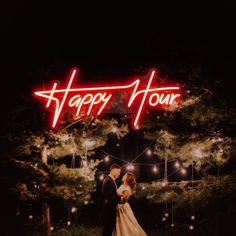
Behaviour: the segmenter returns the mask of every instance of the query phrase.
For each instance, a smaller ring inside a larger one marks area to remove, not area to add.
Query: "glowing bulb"
[[[77,208],[73,206],[71,209],[71,213],[75,213],[77,210]]]
[[[52,232],[54,229],[54,227],[52,226],[50,228]]]
[[[104,179],[104,175],[102,175],[104,174],[100,175],[99,179],[102,181]]]
[[[117,127],[113,127],[112,130],[113,133],[115,133],[119,130],[118,129]]]
[[[119,147],[120,145],[118,142],[116,146]]]
[[[29,215],[29,219],[33,219],[33,215]]]
[[[108,162],[109,160],[109,156],[106,156],[104,159],[105,162]]]
[[[154,165],[153,170],[154,173],[158,172],[158,170],[157,166],[155,166]]]
[[[166,217],[164,217],[163,216],[162,221],[166,221]]]
[[[70,226],[71,224],[71,222],[69,221],[67,221],[67,225]]]
[[[181,169],[181,174],[185,175],[187,173],[186,169],[182,168]]]
[[[85,200],[84,203],[86,205],[88,205],[88,200]]]
[[[169,215],[169,213],[165,213],[165,217],[168,217]]]
[[[194,230],[194,226],[193,225],[189,225],[189,229],[192,230]]]
[[[130,164],[127,166],[128,171],[129,170],[134,170],[134,165]]]
[[[162,182],[162,186],[164,187],[168,185],[167,184],[168,182],[166,180]]]
[[[142,190],[145,190],[147,188],[144,186],[142,186]]]
[[[171,225],[171,227],[174,227],[175,226],[173,222]]]
[[[191,217],[191,220],[195,220],[195,216],[193,214]]]
[[[180,167],[180,165],[179,161],[176,161],[175,163],[175,167],[178,168]]]
[[[149,148],[147,151],[147,155],[149,155],[149,157],[152,153],[152,152]]]

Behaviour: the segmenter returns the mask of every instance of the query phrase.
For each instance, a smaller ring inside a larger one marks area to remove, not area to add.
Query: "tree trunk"
[[[41,152],[41,158],[42,162],[46,164],[47,166],[47,150],[46,145],[44,145]]]
[[[50,235],[51,231],[51,227],[50,214],[50,208],[47,202],[45,200],[42,204],[42,215],[43,223],[45,227],[46,231],[46,235]]]

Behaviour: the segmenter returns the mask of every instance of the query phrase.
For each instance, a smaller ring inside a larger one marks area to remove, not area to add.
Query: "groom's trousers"
[[[117,205],[115,204],[111,204],[107,203],[109,204],[105,204],[104,209],[103,218],[104,222],[104,226],[102,234],[102,236],[112,236],[112,233],[115,227],[116,223],[116,214],[117,208],[116,210]]]

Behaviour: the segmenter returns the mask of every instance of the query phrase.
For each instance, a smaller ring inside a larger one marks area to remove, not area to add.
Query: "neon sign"
[[[78,75],[78,69],[74,68],[70,73],[67,87],[59,89],[57,83],[54,83],[51,90],[35,91],[35,95],[46,99],[46,108],[53,107],[54,111],[52,127],[56,127],[56,126],[64,108],[69,108],[75,111],[75,116],[78,117],[83,114],[88,115],[92,114],[96,116],[100,115],[112,101],[113,93],[115,92],[128,91],[129,93],[128,108],[135,107],[136,110],[133,121],[133,126],[138,127],[144,108],[147,106],[156,108],[176,104],[181,96],[180,90],[180,86],[153,87],[152,83],[157,71],[152,69],[146,85],[142,87],[140,79],[137,79],[129,84],[125,85],[111,86],[83,87],[85,88],[74,87],[73,83]]]

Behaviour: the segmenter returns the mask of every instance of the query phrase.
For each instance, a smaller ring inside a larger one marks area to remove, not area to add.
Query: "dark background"
[[[216,2],[210,4],[186,1],[174,3],[169,1],[137,3],[137,1],[132,4],[114,2],[106,3],[100,1],[96,4],[90,1],[85,5],[79,2],[64,1],[60,3],[56,1],[11,1],[1,8],[2,23],[1,32],[2,45],[1,56],[2,73],[1,80],[1,94],[2,98],[1,109],[1,121],[9,117],[16,108],[31,101],[33,104],[32,90],[49,82],[53,79],[64,81],[71,67],[75,66],[80,69],[80,77],[85,83],[102,81],[107,82],[114,81],[118,82],[134,75],[141,71],[154,67],[166,70],[168,75],[174,79],[176,71],[185,70],[191,71],[197,68],[201,69],[201,78],[211,85],[220,80],[221,89],[217,95],[226,99],[230,104],[234,105],[235,87],[234,65],[235,47],[235,7],[228,3],[217,4]],[[6,208],[11,204],[6,196],[3,202]],[[8,221],[8,225],[12,224]]]
[[[3,41],[1,57],[3,73],[2,82],[5,88],[2,95],[7,96],[7,109],[20,102],[23,96],[30,96],[33,88],[54,78],[64,80],[72,66],[80,68],[80,78],[86,81],[108,78],[112,80],[119,80],[123,77],[133,75],[138,69],[156,67],[164,67],[171,68],[169,73],[185,68],[193,68],[200,67],[205,80],[213,81],[220,80],[225,82],[221,84],[228,90],[226,94],[230,96],[234,95],[234,58],[235,48],[234,23],[235,7],[228,3],[212,4],[184,1],[173,3],[169,1],[137,3],[129,4],[120,2],[110,3],[101,2],[97,3],[89,2],[85,5],[77,1],[64,1],[60,3],[56,1],[39,2],[25,1],[11,1],[0,10],[3,18],[2,37]]]

